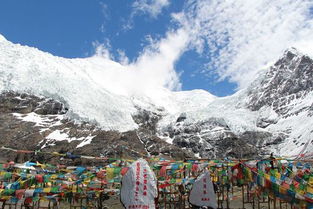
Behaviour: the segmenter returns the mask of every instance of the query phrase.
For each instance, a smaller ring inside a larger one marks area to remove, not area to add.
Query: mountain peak
[[[249,104],[250,109],[254,110],[258,110],[265,105],[274,106],[274,109],[278,112],[284,112],[282,107],[284,107],[294,99],[301,97],[303,97],[313,90],[313,83],[310,78],[313,76],[313,62],[312,58],[303,54],[294,48],[289,48],[291,49],[286,50],[284,54],[273,66],[269,68],[265,75],[260,78],[260,84],[251,88],[249,93],[250,97]]]
[[[282,56],[286,56],[287,54],[302,55],[302,54],[298,49],[294,47],[291,47],[289,48],[284,51],[284,55]]]
[[[281,58],[273,65],[275,66],[279,66],[283,64],[287,65],[291,64],[291,63],[293,60],[299,58],[297,57],[302,57],[305,55],[303,54],[297,49],[293,47],[289,47],[291,48],[286,49],[283,54]]]

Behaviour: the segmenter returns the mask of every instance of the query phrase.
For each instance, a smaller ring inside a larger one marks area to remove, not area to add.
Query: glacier
[[[62,102],[67,106],[68,110],[65,117],[78,123],[87,122],[94,124],[104,130],[112,130],[123,132],[139,129],[139,125],[133,118],[141,110],[146,110],[162,115],[157,124],[157,135],[170,143],[177,143],[169,131],[177,132],[179,137],[184,137],[181,133],[192,127],[192,133],[200,139],[196,142],[206,149],[213,149],[209,137],[217,137],[231,133],[239,138],[249,132],[261,133],[265,135],[273,135],[273,138],[265,137],[255,143],[265,146],[268,151],[283,155],[296,155],[305,153],[312,148],[312,130],[308,127],[313,127],[312,112],[313,91],[306,87],[288,92],[280,82],[285,79],[293,79],[294,69],[299,69],[306,64],[303,60],[305,56],[299,52],[291,49],[274,65],[262,70],[248,88],[241,90],[230,96],[224,97],[217,97],[204,90],[180,91],[173,91],[163,86],[144,86],[145,83],[140,83],[141,76],[137,77],[136,69],[130,69],[117,62],[97,56],[82,58],[69,59],[55,56],[32,47],[12,43],[0,35],[0,92],[9,91],[28,93],[33,95],[51,98]],[[273,139],[277,136],[285,137],[280,143],[273,143]],[[32,118],[38,120],[34,115],[29,115],[25,120]],[[190,143],[189,135],[185,135],[186,143]],[[280,102],[278,110],[276,102]],[[287,64],[294,67],[287,68]],[[313,70],[305,68],[308,72]],[[300,80],[299,83],[307,83]],[[199,156],[199,150],[195,152]],[[276,79],[277,83],[272,84]]]

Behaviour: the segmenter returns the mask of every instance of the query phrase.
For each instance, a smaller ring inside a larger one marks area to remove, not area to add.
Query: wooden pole
[[[272,208],[271,207],[271,202],[270,204],[271,200],[269,196],[268,197],[268,209]]]
[[[245,203],[244,190],[244,185],[242,185],[242,208],[245,208]]]
[[[275,196],[273,200],[274,202],[274,209],[276,209],[276,200]]]
[[[99,209],[102,209],[103,205],[102,207],[102,199],[104,188],[103,189],[104,186],[102,180],[101,182],[101,186],[100,184],[101,191],[99,195],[100,195],[99,198]]]
[[[227,209],[229,209],[229,194],[228,189],[230,188],[227,188],[226,192],[227,198],[226,205]]]

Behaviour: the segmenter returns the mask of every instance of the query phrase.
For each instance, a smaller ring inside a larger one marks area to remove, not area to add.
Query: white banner
[[[217,204],[216,197],[214,190],[213,184],[211,180],[210,173],[207,169],[205,172],[199,176],[197,177],[190,193],[189,200],[190,203],[195,206],[206,206],[215,209],[217,208]]]
[[[123,204],[126,209],[156,209],[155,203],[155,199],[158,194],[157,185],[157,181],[156,177],[154,173],[150,168],[147,162],[143,159],[140,159],[131,164],[129,169],[122,179],[121,200]]]

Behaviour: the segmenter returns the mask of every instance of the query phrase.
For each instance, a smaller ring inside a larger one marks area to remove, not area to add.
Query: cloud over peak
[[[214,0],[187,0],[184,4],[183,10],[172,14],[172,22],[164,36],[148,43],[135,61],[130,62],[123,51],[118,51],[119,61],[125,69],[129,69],[128,77],[124,77],[127,89],[139,90],[143,84],[146,88],[165,87],[171,89],[181,89],[181,84],[178,74],[175,70],[175,64],[180,58],[183,53],[189,50],[195,50],[203,57],[207,59],[206,70],[202,71],[203,75],[217,76],[219,80],[228,79],[237,84],[239,89],[248,86],[254,79],[257,73],[265,66],[277,60],[287,48],[295,47],[304,52],[313,56],[313,17],[312,12],[313,4],[312,0],[283,0],[279,1],[265,0]],[[135,13],[142,12],[156,18],[169,4],[169,0],[137,0],[132,4]],[[110,58],[105,47],[101,47],[98,51]]]
[[[226,1],[218,0],[214,1],[206,0],[190,0],[186,3],[184,11],[173,16],[191,36],[191,43],[198,52],[205,54],[208,58],[208,71],[213,70],[219,75],[220,79],[228,78],[238,84],[240,88],[247,86],[253,79],[256,74],[262,67],[278,58],[286,48],[293,46],[300,47],[301,51],[301,44],[312,42],[313,39],[311,35],[313,31],[312,16],[309,12],[313,5],[312,0],[284,0],[280,1],[264,0],[232,0]],[[313,47],[310,51],[306,47],[306,53],[313,53]]]

